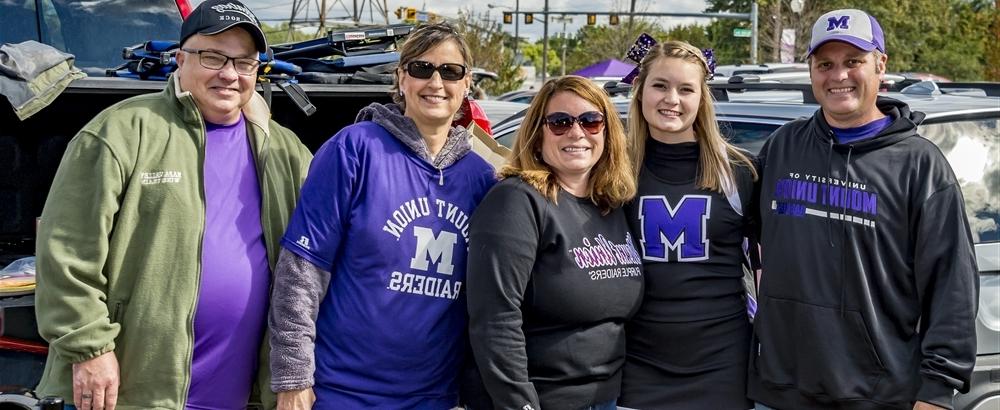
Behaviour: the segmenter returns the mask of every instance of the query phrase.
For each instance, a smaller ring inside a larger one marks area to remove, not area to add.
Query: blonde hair
[[[711,90],[705,80],[709,74],[707,61],[701,51],[688,43],[680,41],[668,41],[653,46],[640,64],[640,72],[633,84],[634,92],[629,111],[628,136],[630,143],[630,156],[633,162],[634,171],[637,176],[643,165],[646,141],[650,136],[648,123],[643,114],[642,101],[645,83],[649,76],[652,65],[661,58],[675,58],[701,67],[702,78],[698,81],[701,85],[701,97],[693,126],[695,137],[700,149],[697,183],[698,188],[730,194],[734,188],[733,164],[745,165],[750,171],[753,179],[757,180],[757,173],[750,158],[741,150],[725,140],[719,129],[715,114]]]
[[[564,76],[547,81],[540,89],[528,108],[513,144],[510,162],[499,171],[501,178],[517,176],[535,188],[553,203],[557,203],[557,197],[560,187],[553,169],[541,159],[540,155],[543,139],[544,118],[548,103],[557,92],[567,91],[573,93],[597,107],[605,118],[605,136],[603,153],[590,172],[587,195],[598,207],[605,214],[629,201],[636,193],[636,178],[632,171],[625,133],[617,112],[606,93],[590,80],[577,76]]]

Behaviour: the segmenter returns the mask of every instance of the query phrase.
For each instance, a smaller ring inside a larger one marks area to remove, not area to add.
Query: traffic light
[[[529,13],[526,13],[524,16],[524,24],[532,24],[533,22],[533,14]]]
[[[403,8],[401,6],[394,11],[394,13],[397,18],[398,19],[402,19],[402,12]]]
[[[619,16],[616,14],[610,14],[609,17],[609,24],[612,25],[618,25],[619,23]]]
[[[509,12],[503,12],[503,24],[512,24],[513,22],[513,13]]]
[[[417,18],[417,10],[414,8],[407,8],[406,11],[406,20],[411,21],[415,21]]]
[[[587,14],[587,25],[595,25],[596,23],[597,15],[595,14]]]

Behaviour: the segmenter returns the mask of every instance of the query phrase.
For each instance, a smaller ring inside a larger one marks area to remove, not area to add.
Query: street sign
[[[733,31],[733,36],[736,37],[740,37],[747,38],[751,36],[751,30],[746,28],[734,28]]]

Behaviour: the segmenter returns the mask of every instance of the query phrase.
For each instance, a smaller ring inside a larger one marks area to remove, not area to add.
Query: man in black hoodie
[[[959,185],[940,149],[916,133],[924,114],[910,111],[905,103],[877,95],[887,59],[883,32],[875,19],[861,10],[835,10],[820,17],[814,26],[809,51],[809,66],[813,91],[821,107],[812,117],[791,122],[777,130],[759,154],[761,182],[757,210],[760,219],[763,270],[749,371],[748,395],[761,408],[790,409],[951,409],[954,390],[967,391],[976,353],[975,322],[978,297],[978,277],[971,234]]]

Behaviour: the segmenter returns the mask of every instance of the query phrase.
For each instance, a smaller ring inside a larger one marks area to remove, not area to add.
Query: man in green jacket
[[[105,110],[79,131],[66,150],[42,213],[36,252],[38,279],[36,306],[40,333],[51,345],[38,393],[71,398],[78,409],[245,409],[254,389],[269,394],[265,329],[271,271],[278,255],[279,243],[312,156],[292,132],[272,121],[263,98],[254,91],[259,52],[267,50],[264,36],[253,13],[237,0],[209,0],[200,4],[183,24],[177,70],[162,93],[132,97]]]

